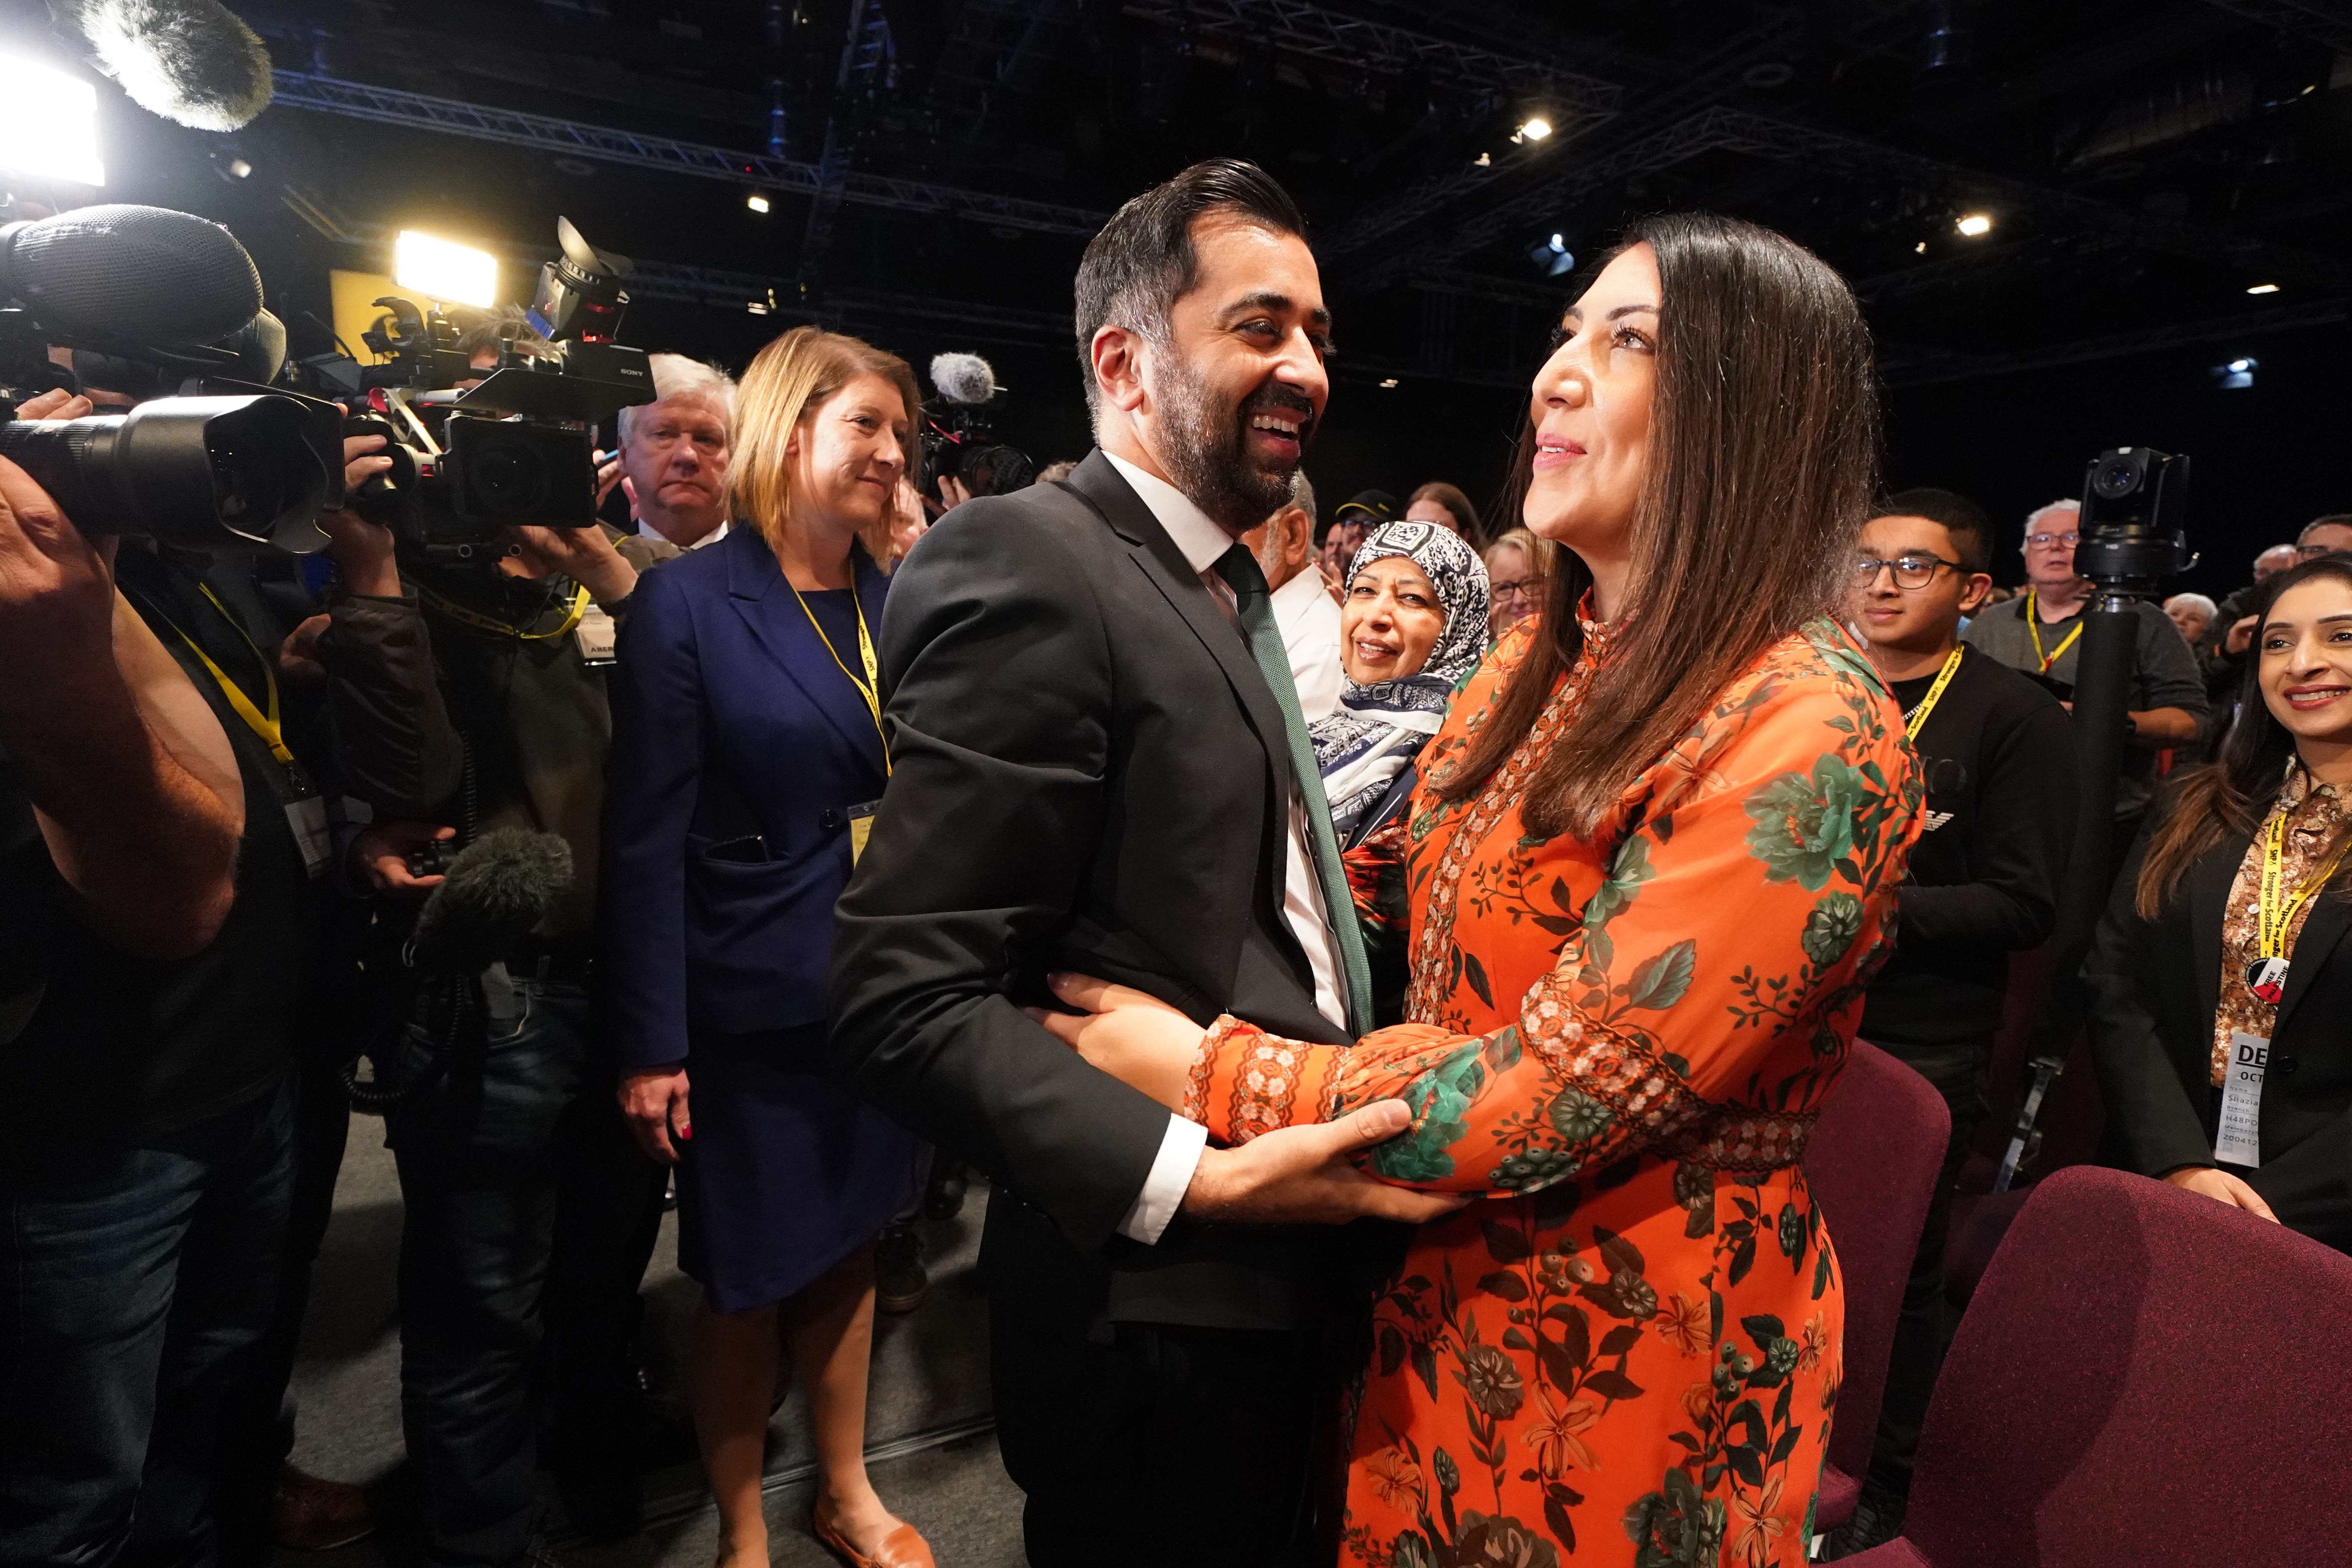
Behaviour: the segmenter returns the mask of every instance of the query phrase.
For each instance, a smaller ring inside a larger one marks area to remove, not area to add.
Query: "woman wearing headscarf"
[[[1454,532],[1433,521],[1384,524],[1360,547],[1349,566],[1341,614],[1341,665],[1345,679],[1339,707],[1309,729],[1338,838],[1342,846],[1371,969],[1374,1016],[1381,1025],[1402,1021],[1405,981],[1403,856],[1385,840],[1402,836],[1403,813],[1417,780],[1414,759],[1443,722],[1451,691],[1476,668],[1485,650],[1488,593],[1486,570],[1475,551]]]

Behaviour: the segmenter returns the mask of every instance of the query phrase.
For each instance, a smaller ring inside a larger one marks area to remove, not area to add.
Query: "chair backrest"
[[[1927,1416],[1904,1533],[1913,1548],[1938,1568],[2014,1563],[2047,1568],[2210,1568],[2210,1564],[2344,1562],[2347,1548],[2346,1456],[2352,1448],[2352,1337],[2343,1328],[2352,1295],[2352,1258],[2242,1211],[2143,1177],[2076,1165],[2040,1182],[1987,1271],[1955,1338]]]
[[[1937,1177],[1948,1146],[1951,1117],[1941,1097],[1923,1077],[1882,1050],[1857,1039],[1810,1138],[1804,1159],[1805,1176],[1827,1225],[1843,1277],[1844,1299],[1843,1371],[1828,1455],[1829,1462],[1855,1479],[1866,1471],[1901,1306]]]

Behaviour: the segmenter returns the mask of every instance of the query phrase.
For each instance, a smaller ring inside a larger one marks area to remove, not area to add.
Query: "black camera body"
[[[550,329],[549,342],[526,353],[509,338],[496,367],[484,376],[457,347],[457,331],[439,310],[425,311],[398,296],[377,300],[391,319],[364,340],[389,363],[368,366],[310,364],[322,386],[347,381],[366,398],[367,412],[347,421],[347,434],[383,436],[394,467],[353,493],[354,509],[392,529],[404,548],[429,561],[487,563],[504,552],[499,532],[512,523],[580,529],[596,524],[593,426],[626,407],[656,399],[647,354],[610,342],[628,298],[619,286],[632,263],[588,247],[567,220],[558,220],[563,259],[545,266],[529,321]]]
[[[2189,570],[2196,559],[2187,542],[2186,523],[2189,458],[2128,446],[2105,451],[2092,460],[2087,470],[2078,525],[2080,540],[2075,554],[2075,569],[2104,591],[2146,597],[2156,594],[2162,581]]]
[[[1034,481],[1035,465],[1025,453],[993,439],[992,411],[986,405],[950,403],[926,410],[916,480],[918,490],[929,500],[941,500],[940,479],[952,475],[971,496],[995,495],[1024,488]]]

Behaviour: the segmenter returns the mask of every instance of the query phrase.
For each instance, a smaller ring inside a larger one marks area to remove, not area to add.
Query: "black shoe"
[[[961,1162],[951,1162],[943,1159],[936,1163],[921,1209],[925,1218],[934,1222],[945,1222],[956,1218],[963,1205],[968,1186],[966,1168]]]
[[[595,1461],[560,1463],[551,1466],[565,1519],[572,1532],[593,1542],[610,1542],[639,1534],[645,1522],[642,1479],[635,1466],[601,1457]]]
[[[1830,1535],[1821,1559],[1827,1562],[1854,1555],[1898,1537],[1907,1510],[1907,1497],[1865,1480],[1851,1518]]]
[[[896,1315],[911,1312],[919,1305],[928,1289],[929,1278],[923,1264],[921,1236],[912,1221],[894,1220],[881,1232],[875,1247],[875,1268],[877,1310]]]

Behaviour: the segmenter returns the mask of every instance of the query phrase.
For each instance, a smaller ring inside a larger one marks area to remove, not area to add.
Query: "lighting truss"
[[[814,196],[824,189],[822,171],[811,164],[760,153],[728,149],[282,69],[274,73],[274,104],[566,155]],[[1027,231],[1089,237],[1108,219],[1107,213],[862,172],[849,172],[842,181],[840,199],[856,205],[960,218]]]
[[[1618,84],[1575,71],[1540,57],[1513,56],[1393,25],[1355,18],[1307,0],[1129,0],[1123,7],[1126,16],[1185,32],[1257,45],[1271,44],[1289,52],[1351,68],[1413,77],[1435,85],[1475,90],[1496,89],[1550,99],[1561,109],[1604,115],[1619,109],[1623,90]]]
[[[2053,344],[2007,354],[1978,354],[1890,344],[1883,362],[1884,381],[1891,387],[1916,387],[2127,356],[2209,342],[2233,342],[2263,334],[2341,321],[2352,313],[2352,300],[2335,298],[2303,304]]]
[[[2352,54],[2352,6],[2323,0],[2208,0],[2219,8],[2284,34],[2301,37],[2323,44],[2340,55]]]

